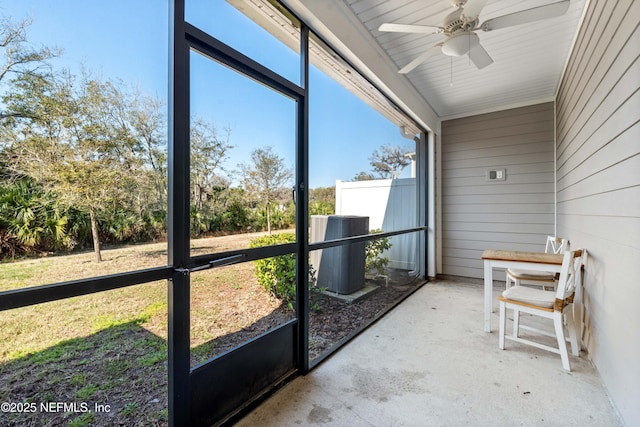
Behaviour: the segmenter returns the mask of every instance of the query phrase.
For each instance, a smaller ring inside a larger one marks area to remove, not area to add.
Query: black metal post
[[[306,374],[309,370],[308,340],[309,320],[309,279],[308,208],[308,171],[309,167],[308,154],[308,115],[309,49],[309,30],[303,23],[300,33],[300,43],[301,81],[304,92],[302,99],[298,101],[297,122],[297,141],[296,184],[297,190],[296,231],[298,248],[297,255],[297,287],[296,298],[298,325],[297,354],[298,368],[301,373]]]
[[[419,216],[421,223],[418,225],[426,227],[422,234],[422,241],[420,249],[422,253],[422,268],[425,280],[429,281],[429,230],[428,226],[429,222],[429,199],[430,195],[429,190],[429,132],[421,132],[419,141],[420,147],[419,154],[416,167],[419,180],[422,184],[416,187],[424,189],[422,197],[418,197],[420,207]]]
[[[190,424],[190,289],[190,278],[185,269],[188,265],[190,252],[189,243],[189,174],[190,162],[189,139],[190,115],[189,84],[189,48],[185,36],[185,0],[171,0],[169,15],[170,15],[169,108],[168,181],[169,185],[168,216],[168,263],[174,267],[174,273],[168,284],[168,409],[170,426],[185,426]]]

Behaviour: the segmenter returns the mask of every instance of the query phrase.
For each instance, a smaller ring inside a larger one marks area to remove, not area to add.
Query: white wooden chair
[[[557,278],[555,274],[546,272],[522,270],[508,269],[506,271],[506,288],[511,287],[511,282],[515,286],[520,286],[521,284],[542,286],[543,291],[547,289],[547,287],[555,289]],[[551,236],[547,236],[547,239],[545,247],[545,253],[550,253],[559,254],[563,253],[569,249],[569,242],[567,239]]]
[[[581,286],[583,260],[586,256],[586,251],[578,250],[574,252],[569,251],[565,252],[561,269],[557,290],[552,291],[520,286],[514,286],[506,289],[499,298],[500,303],[499,348],[505,349],[505,338],[511,340],[560,354],[563,366],[567,371],[571,371],[564,330],[565,322],[569,333],[569,339],[573,356],[579,356],[579,349],[572,311],[573,301],[577,287]],[[519,336],[520,330],[519,320],[520,312],[524,312],[553,320],[555,334],[540,330],[527,327],[527,329],[544,335],[555,336],[559,348],[552,347],[533,340],[523,338]],[[514,309],[513,333],[511,336],[505,334],[507,309]]]

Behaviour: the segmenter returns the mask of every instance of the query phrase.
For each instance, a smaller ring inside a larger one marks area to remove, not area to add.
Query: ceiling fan
[[[457,9],[445,17],[443,24],[439,26],[415,25],[384,23],[379,27],[379,31],[430,34],[442,34],[446,37],[444,41],[433,46],[398,71],[403,74],[409,73],[428,58],[439,53],[457,57],[467,54],[477,68],[481,69],[493,63],[492,59],[480,43],[479,38],[475,31],[491,31],[550,18],[563,15],[568,9],[571,0],[565,0],[493,18],[480,23],[479,16],[488,0],[451,0],[452,5]]]

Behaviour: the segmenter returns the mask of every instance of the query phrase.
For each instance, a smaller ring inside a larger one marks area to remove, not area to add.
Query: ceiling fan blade
[[[483,47],[479,43],[468,53],[469,57],[474,64],[479,70],[493,63],[492,59]]]
[[[464,5],[462,15],[465,19],[471,21],[477,18],[486,4],[488,0],[468,0]]]
[[[437,54],[441,52],[442,43],[440,43],[431,47],[427,51],[420,55],[404,67],[398,71],[400,74],[404,74],[408,73],[414,69],[422,63],[428,58]]]
[[[484,31],[490,31],[532,22],[545,19],[563,15],[568,9],[571,0],[564,0],[544,6],[537,7],[487,20],[479,27]]]
[[[400,32],[413,33],[430,34],[435,33],[443,29],[442,27],[436,26],[417,25],[401,24],[383,23],[378,29],[379,31],[390,32]]]

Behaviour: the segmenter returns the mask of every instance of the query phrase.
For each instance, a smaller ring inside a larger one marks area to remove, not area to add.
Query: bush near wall
[[[294,253],[275,257],[261,259],[254,262],[258,283],[271,294],[285,303],[292,310],[296,297],[296,257]],[[366,271],[376,274],[385,274],[389,259],[380,255],[392,246],[388,238],[383,238],[368,242],[366,249]],[[252,240],[249,246],[252,248],[296,242],[295,233],[280,233],[278,234],[266,235]],[[310,265],[309,288],[315,284],[315,273]],[[371,230],[372,234],[383,232],[379,229]]]
[[[258,260],[254,262],[258,282],[263,288],[282,301],[293,311],[296,298],[296,254],[289,254],[280,256]],[[294,233],[280,233],[260,237],[252,240],[250,243],[250,248],[290,243],[296,242],[296,238]],[[309,266],[309,290],[316,284],[315,272],[310,264]]]
[[[294,253],[280,256],[262,259],[254,261],[258,283],[266,290],[292,308],[295,301],[296,291],[296,257]],[[296,238],[294,233],[280,233],[278,234],[266,235],[252,240],[250,243],[251,248],[275,245],[295,242]]]
[[[385,237],[367,242],[365,250],[366,257],[365,264],[365,271],[372,274],[385,275],[390,259],[386,257],[381,256],[383,252],[388,251],[392,246],[389,238]],[[370,230],[370,234],[375,234],[382,233],[383,229],[375,229]]]

